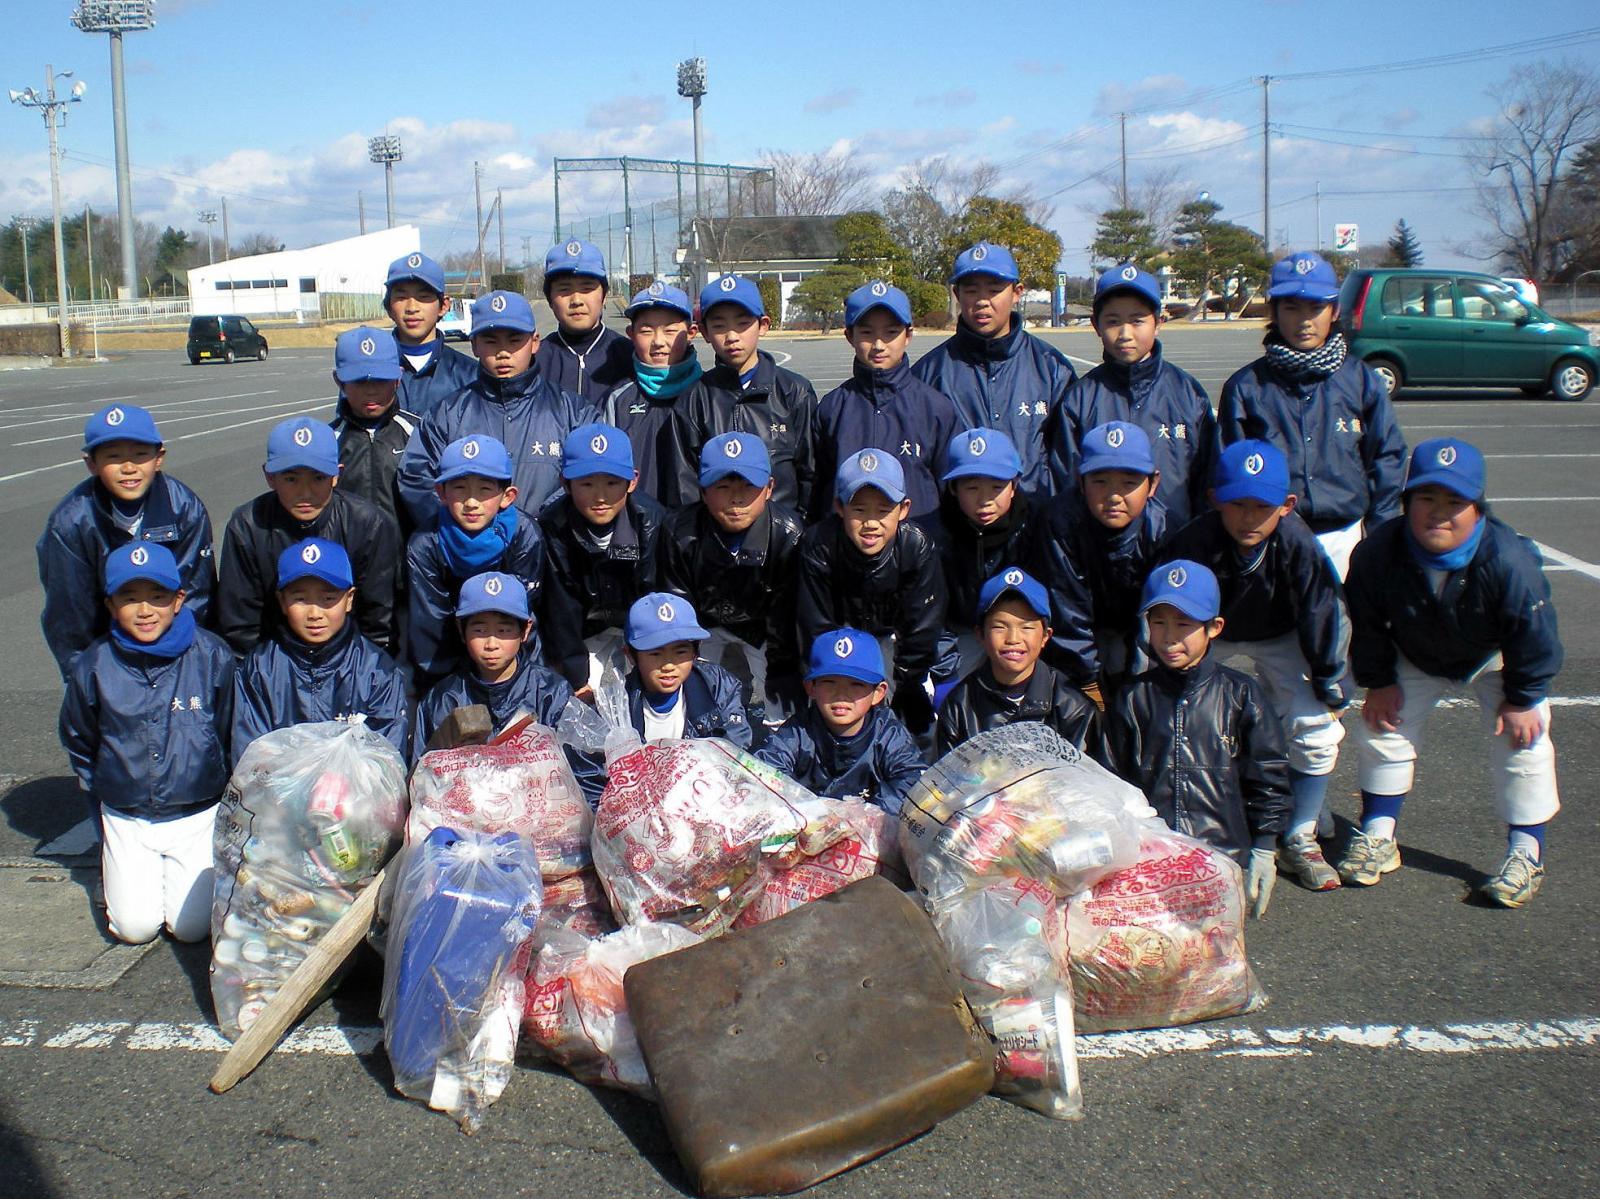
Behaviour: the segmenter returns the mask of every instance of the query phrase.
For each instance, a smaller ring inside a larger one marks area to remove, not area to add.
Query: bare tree
[[[949,267],[947,240],[952,231],[962,223],[974,198],[983,196],[1020,205],[1035,224],[1049,226],[1055,208],[1041,201],[1031,188],[1023,187],[1000,191],[1001,171],[985,160],[960,167],[943,154],[915,162],[901,171],[899,186],[883,194],[882,209],[889,232],[909,251],[916,276],[941,283]]]
[[[1182,165],[1170,164],[1144,173],[1133,195],[1133,206],[1143,213],[1152,230],[1154,241],[1159,246],[1168,245],[1171,241],[1179,212],[1193,190],[1184,185]]]
[[[1567,62],[1520,67],[1490,93],[1499,110],[1493,138],[1470,156],[1478,169],[1477,210],[1490,228],[1486,250],[1514,272],[1544,283],[1558,274],[1569,251],[1558,228],[1563,167],[1568,156],[1600,133],[1600,82],[1592,70]]]
[[[852,152],[834,150],[804,154],[768,150],[761,153],[761,163],[772,171],[776,196],[777,215],[839,215],[865,206],[868,200],[865,187],[870,172]]]

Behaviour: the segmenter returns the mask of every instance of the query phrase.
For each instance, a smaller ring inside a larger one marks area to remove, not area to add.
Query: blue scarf
[[[681,362],[667,367],[657,367],[643,362],[635,358],[633,364],[636,381],[641,391],[649,397],[657,399],[672,399],[688,388],[700,378],[703,370],[696,356],[692,355]]]
[[[187,608],[182,608],[177,613],[171,625],[156,641],[147,643],[139,641],[127,633],[120,625],[113,623],[110,634],[115,644],[129,653],[147,655],[166,660],[175,659],[188,650],[195,640],[197,624],[193,613]]]
[[[1441,553],[1435,553],[1427,550],[1414,539],[1408,522],[1405,531],[1405,538],[1408,549],[1413,559],[1426,570],[1436,570],[1451,572],[1462,569],[1472,560],[1482,540],[1487,523],[1486,516],[1480,515],[1477,524],[1467,540],[1455,549]]]
[[[518,524],[518,509],[513,505],[500,512],[489,526],[475,534],[462,529],[446,511],[438,523],[439,543],[447,565],[453,575],[464,579],[491,568],[499,563],[511,543]]]

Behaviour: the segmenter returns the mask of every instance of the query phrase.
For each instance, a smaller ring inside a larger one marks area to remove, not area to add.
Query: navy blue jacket
[[[1247,864],[1252,847],[1270,848],[1287,826],[1291,808],[1284,734],[1259,682],[1221,665],[1209,654],[1187,672],[1158,666],[1140,675],[1116,695],[1108,712],[1107,733],[1112,770],[1141,789],[1168,826],[1233,855],[1241,865]]]
[[[351,560],[356,592],[353,614],[362,632],[385,649],[394,644],[396,588],[401,556],[400,532],[393,517],[370,503],[336,488],[327,507],[314,521],[304,524],[292,518],[270,491],[235,509],[225,531],[214,624],[217,630],[241,656],[285,626],[275,595],[277,562],[284,549],[308,537],[326,538],[344,547]]]
[[[234,766],[254,740],[268,732],[302,723],[341,720],[364,714],[368,728],[386,738],[407,761],[409,728],[404,674],[391,658],[347,622],[331,641],[312,647],[287,632],[259,644],[239,666],[234,692],[231,749]]]
[[[36,546],[39,574],[46,598],[41,620],[45,640],[65,681],[73,658],[110,629],[109,613],[103,602],[103,565],[106,555],[133,539],[113,521],[111,500],[97,479],[91,477],[76,485],[51,512]],[[217,585],[211,522],[205,506],[193,491],[164,472],[157,472],[146,495],[138,539],[166,545],[176,559],[186,595],[185,604],[202,626],[213,623],[212,597]]]
[[[363,422],[354,417],[345,398],[341,395],[331,425],[338,439],[340,467],[339,488],[364,499],[392,515],[403,532],[409,531],[411,524],[409,513],[401,499],[398,484],[398,472],[401,456],[420,421],[420,416],[396,406],[376,422]]]
[[[413,719],[411,736],[413,759],[421,757],[435,731],[457,707],[481,704],[489,708],[495,729],[504,727],[520,712],[530,713],[538,723],[555,731],[570,704],[579,703],[567,683],[558,675],[534,661],[525,651],[513,676],[501,684],[481,681],[468,667],[440,681],[418,701]],[[590,806],[597,804],[606,782],[606,771],[600,757],[564,745],[564,753]]]
[[[426,418],[459,392],[474,382],[479,373],[479,364],[476,358],[463,353],[439,339],[440,344],[428,366],[422,372],[415,371],[406,360],[407,346],[397,343],[401,358],[402,372],[398,392],[399,407],[421,420]]]
[[[623,430],[629,437],[639,481],[639,489],[669,509],[692,504],[700,497],[698,489],[683,491],[686,478],[679,461],[685,442],[680,405],[688,389],[669,399],[651,397],[639,388],[635,379],[630,377],[611,390],[599,405],[597,419]]]
[[[406,564],[409,583],[406,652],[425,684],[455,671],[462,664],[464,652],[454,612],[464,578],[453,573],[442,550],[437,527],[413,533],[406,548]],[[544,539],[537,522],[520,513],[511,542],[497,563],[482,568],[510,573],[526,585],[530,611],[536,611],[544,570]],[[537,629],[530,642],[535,658],[541,656]]]
[[[415,528],[434,526],[439,513],[434,481],[442,452],[451,442],[476,433],[500,439],[510,453],[519,510],[535,520],[548,497],[561,490],[561,445],[569,432],[593,418],[592,408],[573,394],[555,389],[533,368],[505,381],[479,373],[472,383],[422,421],[401,458],[399,481],[401,494],[411,513]]]
[[[818,407],[815,430],[815,481],[807,518],[814,522],[833,510],[835,477],[840,463],[859,451],[874,447],[895,456],[903,470],[913,519],[930,515],[938,510],[940,491],[939,479],[948,442],[961,427],[950,399],[914,375],[907,360],[889,370],[874,370],[854,360],[851,378],[822,398]]]
[[[534,361],[535,370],[555,389],[576,395],[588,406],[598,405],[611,390],[632,377],[633,345],[626,336],[603,325],[583,337],[569,341],[559,328],[543,339]]]
[[[1037,555],[1034,545],[1044,518],[1023,493],[1018,492],[1007,515],[987,528],[979,529],[962,512],[952,490],[944,498],[940,511],[941,524],[939,546],[947,596],[947,627],[955,633],[970,632],[978,622],[977,603],[983,584],[1005,567],[1013,565],[1031,567]]]
[[[741,388],[738,374],[720,361],[678,398],[681,442],[677,457],[680,496],[698,496],[698,471],[701,449],[710,438],[729,432],[747,432],[760,437],[768,449],[774,480],[773,499],[797,511],[806,511],[815,485],[815,422],[817,402],[811,383],[797,373],[778,367],[772,354],[758,350],[754,377],[747,388]]]
[[[1035,559],[1030,572],[1048,587],[1051,597],[1053,637],[1045,655],[1080,686],[1098,680],[1100,665],[1095,630],[1127,638],[1131,648],[1140,636],[1138,610],[1142,588],[1157,557],[1166,528],[1165,510],[1156,499],[1148,503],[1140,519],[1123,530],[1112,531],[1094,518],[1080,494],[1058,497],[1035,541]]]
[[[225,641],[200,628],[191,647],[176,658],[166,659],[126,650],[108,637],[100,638],[74,660],[60,714],[59,734],[82,788],[98,802],[125,815],[157,820],[194,813],[217,802],[227,784],[230,770],[227,743],[232,717],[235,659]]]
[[[1049,344],[1027,332],[1015,313],[1009,331],[996,339],[985,339],[958,321],[956,333],[917,361],[912,373],[951,399],[961,428],[989,427],[1006,431],[1019,452],[1023,465],[1021,488],[1039,500],[1051,493],[1049,448],[1068,389],[1077,376],[1066,356]]]
[[[539,625],[550,663],[576,690],[588,685],[588,654],[583,640],[606,630],[623,628],[629,606],[639,597],[658,588],[660,549],[666,512],[658,503],[636,491],[628,497],[624,511],[609,528],[611,541],[604,550],[591,542],[587,524],[576,512],[568,497],[548,506],[540,521],[545,540],[546,570]]]
[[[1063,407],[1063,419],[1056,429],[1052,446],[1052,465],[1057,493],[1078,489],[1078,465],[1082,438],[1092,429],[1113,420],[1135,423],[1150,436],[1156,466],[1161,475],[1159,494],[1168,512],[1169,527],[1178,527],[1207,510],[1207,490],[1211,485],[1217,446],[1217,424],[1208,395],[1196,379],[1165,359],[1159,340],[1149,357],[1130,367],[1108,360],[1077,379],[1068,392]]]
[[[940,637],[946,621],[947,598],[938,550],[928,534],[915,524],[902,522],[889,546],[869,558],[850,540],[838,515],[831,515],[806,531],[799,546],[797,616],[801,646],[809,647],[822,632],[844,626],[857,627],[878,637],[893,634],[896,640],[893,673],[900,686],[919,686],[940,659]]]
[[[1330,377],[1307,384],[1290,381],[1274,370],[1264,356],[1236,372],[1224,385],[1218,416],[1221,445],[1245,439],[1268,440],[1283,452],[1289,465],[1290,491],[1299,496],[1298,512],[1316,534],[1364,521],[1370,527],[1398,513],[1406,466],[1406,448],[1384,386],[1372,369],[1351,355]]]
[[[1428,674],[1459,681],[1467,679],[1495,653],[1503,654],[1502,676],[1506,700],[1519,707],[1533,706],[1547,697],[1550,684],[1562,665],[1563,654],[1551,592],[1535,549],[1510,527],[1485,513],[1487,523],[1481,543],[1468,565],[1449,574],[1437,596],[1428,575],[1410,553],[1404,515],[1370,531],[1353,553],[1345,591],[1353,628],[1352,658],[1355,680],[1364,688],[1388,687],[1397,681],[1397,653]]]
[[[693,670],[680,689],[681,703],[686,704],[683,739],[719,737],[747,751],[753,744],[753,733],[741,684],[731,673],[713,663],[697,660]],[[631,722],[634,729],[641,737],[645,735],[644,707],[645,699],[637,671],[630,671],[625,682]]]
[[[1105,755],[1099,708],[1080,690],[1042,660],[1027,681],[1020,699],[1012,700],[998,684],[987,661],[962,678],[945,697],[937,712],[935,735],[936,752],[941,756],[979,733],[1021,721],[1040,721],[1067,741],[1104,764]]]
[[[815,708],[810,706],[775,730],[754,754],[759,760],[773,766],[821,797],[861,799],[896,815],[928,765],[922,751],[906,727],[881,704],[870,712],[862,731],[848,740],[834,735]]]
[[[1214,510],[1176,531],[1161,548],[1162,560],[1187,559],[1207,565],[1218,578],[1224,639],[1234,642],[1266,641],[1294,632],[1308,666],[1313,690],[1331,708],[1343,708],[1352,698],[1343,689],[1350,643],[1350,627],[1338,574],[1305,522],[1291,511],[1246,562]]]

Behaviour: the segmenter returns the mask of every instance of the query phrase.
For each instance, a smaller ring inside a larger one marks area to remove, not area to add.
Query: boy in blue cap
[[[313,536],[340,544],[348,552],[357,589],[355,619],[363,634],[386,650],[396,644],[395,609],[402,542],[396,520],[380,508],[339,488],[338,443],[329,425],[308,417],[293,417],[279,423],[269,433],[264,471],[269,491],[234,510],[225,531],[216,606],[216,629],[242,657],[282,627],[282,612],[273,598],[279,556],[291,545]]]
[[[1204,564],[1177,558],[1153,570],[1141,594],[1139,614],[1146,623],[1154,665],[1118,692],[1107,715],[1108,753],[1115,773],[1139,787],[1167,825],[1231,855],[1245,871],[1245,890],[1253,917],[1265,915],[1276,877],[1275,846],[1286,825],[1290,807],[1282,730],[1260,686],[1250,677],[1221,665],[1210,644],[1223,632],[1217,579]]]
[[[211,898],[212,834],[216,805],[230,777],[227,745],[235,667],[228,645],[199,626],[188,606],[178,562],[164,544],[137,542],[111,550],[104,561],[103,601],[112,619],[111,630],[73,660],[59,722],[59,735],[82,788],[99,813],[102,826],[102,874],[109,931],[120,940],[141,944],[154,938],[164,925],[177,940],[199,941],[208,935]]]
[[[409,532],[411,518],[400,498],[397,482],[399,459],[421,419],[417,414],[403,409],[396,398],[403,372],[396,340],[378,328],[360,327],[337,335],[333,376],[340,393],[331,427],[337,437],[340,463],[339,480],[346,493],[359,496],[395,517],[403,535]]]
[[[624,430],[632,443],[642,491],[670,509],[693,502],[693,493],[680,494],[681,471],[678,456],[681,450],[679,399],[700,377],[702,371],[692,343],[697,330],[687,293],[658,279],[635,295],[626,311],[629,321],[627,337],[632,346],[632,376],[612,388],[598,408],[603,421]]]
[[[999,428],[1007,433],[1023,460],[1022,490],[1039,501],[1051,494],[1049,444],[1061,419],[1062,403],[1076,373],[1064,354],[1025,330],[1016,310],[1023,291],[1016,260],[1009,249],[981,241],[958,255],[949,282],[959,310],[957,332],[915,363],[914,374],[951,399],[961,426]]]
[[[561,467],[566,494],[540,514],[547,564],[540,627],[553,667],[573,686],[580,699],[591,702],[606,664],[622,674],[621,636],[627,610],[639,595],[658,589],[661,534],[667,512],[653,500],[636,492],[638,480],[627,435],[613,426],[594,423],[575,428],[562,446]]]
[[[73,488],[52,510],[35,548],[45,600],[40,626],[65,682],[74,657],[110,628],[108,613],[97,601],[105,558],[114,549],[134,541],[167,546],[178,563],[188,610],[202,624],[208,623],[216,580],[210,517],[198,494],[163,471],[165,448],[155,422],[146,409],[117,403],[98,410],[85,425],[83,455],[90,477]]]
[[[258,644],[239,666],[234,688],[231,748],[234,766],[255,739],[271,731],[302,723],[359,718],[388,741],[409,761],[406,686],[403,670],[380,647],[363,635],[349,619],[357,593],[350,557],[342,545],[320,538],[309,538],[284,548],[276,564],[277,603],[283,622],[273,637]]]
[[[1098,760],[1104,757],[1099,710],[1092,700],[1039,658],[1051,635],[1049,595],[1042,584],[1017,566],[1007,566],[984,582],[976,604],[977,633],[986,661],[964,676],[939,704],[936,725],[936,752],[941,755],[980,732],[1020,721],[1039,721]]]
[[[1353,553],[1347,595],[1353,628],[1352,659],[1356,683],[1367,689],[1357,737],[1362,795],[1362,827],[1337,867],[1345,882],[1370,886],[1401,865],[1395,823],[1411,786],[1428,713],[1453,684],[1470,683],[1485,716],[1498,813],[1508,828],[1508,852],[1498,871],[1481,886],[1483,898],[1504,907],[1520,907],[1536,896],[1544,877],[1543,851],[1546,826],[1560,808],[1547,692],[1564,658],[1555,611],[1539,557],[1528,541],[1488,513],[1483,457],[1476,447],[1455,437],[1421,442],[1412,453],[1401,515],[1374,529]]]
[[[663,587],[691,601],[709,633],[701,651],[708,660],[726,667],[750,689],[752,713],[771,720],[781,708],[793,711],[801,698],[798,680],[801,671],[796,635],[795,597],[799,547],[805,529],[798,514],[772,500],[773,478],[765,444],[751,433],[727,433],[708,440],[700,455],[700,502],[671,514],[663,535],[661,572]]]
[[[459,667],[462,649],[456,628],[457,597],[464,580],[490,570],[516,577],[529,601],[539,593],[544,567],[543,537],[537,522],[525,516],[514,506],[517,492],[508,453],[499,441],[484,434],[453,441],[441,456],[435,491],[442,510],[434,528],[416,531],[407,543],[406,562],[410,584],[407,656],[416,670],[418,692]],[[537,658],[540,645],[535,637],[531,648]]]
[[[1209,397],[1197,380],[1165,358],[1158,336],[1164,319],[1159,281],[1130,262],[1102,272],[1093,297],[1091,322],[1103,345],[1103,362],[1075,381],[1065,397],[1062,421],[1055,430],[1052,452],[1056,491],[1063,494],[1076,489],[1081,438],[1087,431],[1115,419],[1140,425],[1149,436],[1163,481],[1162,502],[1168,513],[1168,526],[1176,528],[1207,510],[1205,494],[1216,452],[1217,428]]]
[[[503,572],[489,571],[474,575],[462,584],[455,609],[456,630],[464,647],[464,659],[453,674],[441,680],[418,701],[410,734],[413,756],[421,757],[435,732],[459,706],[486,705],[496,728],[502,728],[523,711],[549,729],[557,729],[578,703],[565,680],[539,663],[529,647],[534,635],[527,588],[521,579]],[[565,754],[591,807],[597,803],[606,781],[603,764],[593,755],[565,745]]]
[[[678,458],[681,475],[679,495],[694,494],[696,467],[702,447],[713,437],[728,432],[752,432],[767,445],[774,478],[774,498],[785,506],[803,513],[810,502],[815,478],[815,425],[817,402],[812,384],[801,375],[778,366],[771,354],[759,349],[759,340],[771,325],[755,282],[726,274],[708,283],[699,295],[700,329],[717,360],[681,401],[683,447]]]
[[[882,706],[888,690],[881,651],[874,634],[856,627],[826,629],[812,643],[808,670],[803,683],[810,705],[774,731],[754,755],[822,797],[863,800],[896,815],[928,765],[922,751],[906,727]]]
[[[1077,492],[1058,498],[1037,536],[1033,573],[1047,583],[1051,596],[1054,632],[1048,653],[1054,664],[1101,706],[1124,680],[1139,670],[1137,601],[1166,529],[1165,510],[1155,497],[1160,481],[1149,438],[1139,425],[1113,420],[1088,432],[1082,440]]]
[[[631,668],[625,683],[632,728],[645,740],[720,737],[743,749],[751,748],[753,736],[740,683],[728,671],[698,658],[699,644],[710,635],[700,625],[693,606],[683,597],[652,591],[630,605],[625,626],[626,655]]]
[[[401,459],[399,487],[417,528],[427,528],[437,519],[438,507],[434,489],[440,455],[449,443],[478,433],[499,439],[510,453],[520,510],[534,520],[545,502],[560,490],[561,445],[568,433],[591,417],[589,403],[547,382],[532,364],[539,344],[531,308],[525,297],[509,291],[493,291],[475,301],[472,308],[472,347],[479,360],[479,371],[472,383],[423,420]]]
[[[473,381],[477,375],[477,365],[472,358],[447,345],[436,329],[449,308],[444,272],[438,263],[422,253],[412,253],[389,264],[383,300],[385,310],[394,323],[393,335],[402,369],[399,385],[399,407],[421,420]]]
[[[909,507],[902,470],[897,459],[878,450],[864,450],[843,461],[836,479],[834,512],[805,532],[800,549],[797,619],[802,644],[811,644],[826,630],[848,624],[865,630],[888,645],[894,682],[890,703],[915,735],[929,733],[934,713],[928,688],[934,668],[948,665],[948,673],[955,673],[942,639],[948,602],[937,548],[924,529],[908,521]]]
[[[1232,375],[1224,385],[1218,419],[1222,445],[1248,439],[1271,441],[1284,453],[1301,514],[1344,579],[1351,551],[1362,535],[1363,526],[1372,527],[1398,514],[1406,448],[1384,385],[1367,364],[1349,356],[1342,333],[1335,326],[1340,283],[1332,267],[1316,253],[1298,252],[1280,261],[1272,269],[1268,290],[1270,324],[1264,339],[1266,354]]]
[[[816,452],[815,483],[808,516],[814,522],[831,510],[833,486],[839,462],[864,449],[877,449],[897,458],[905,475],[911,519],[934,521],[939,505],[938,473],[941,455],[958,426],[951,400],[912,374],[906,355],[913,332],[909,299],[901,289],[875,280],[854,290],[845,300],[845,337],[855,352],[851,378],[822,398],[816,416],[815,438]]]
[[[1224,662],[1236,654],[1248,654],[1288,738],[1289,783],[1293,807],[1278,863],[1314,892],[1338,888],[1340,879],[1317,843],[1319,821],[1331,833],[1331,817],[1323,817],[1326,793],[1344,731],[1339,715],[1351,700],[1348,676],[1350,626],[1339,581],[1331,562],[1295,510],[1297,498],[1289,489],[1288,467],[1281,453],[1268,442],[1245,440],[1228,446],[1219,459],[1210,499],[1214,509],[1173,534],[1162,549],[1166,555],[1196,560],[1208,566],[1218,579],[1225,630],[1214,650]]]
[[[606,263],[600,249],[587,241],[574,239],[550,248],[544,262],[543,291],[557,322],[557,330],[537,348],[536,369],[554,388],[575,394],[589,406],[598,405],[610,391],[628,378],[633,368],[630,341],[603,324],[608,285]]]

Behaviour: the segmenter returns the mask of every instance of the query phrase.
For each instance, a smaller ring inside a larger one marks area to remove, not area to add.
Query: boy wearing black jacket
[[[341,333],[336,340],[333,377],[341,392],[331,426],[339,442],[339,479],[347,495],[359,496],[395,517],[404,535],[409,533],[410,517],[400,497],[397,480],[400,458],[421,417],[402,409],[397,398],[402,369],[396,341],[383,330],[363,327]]]

